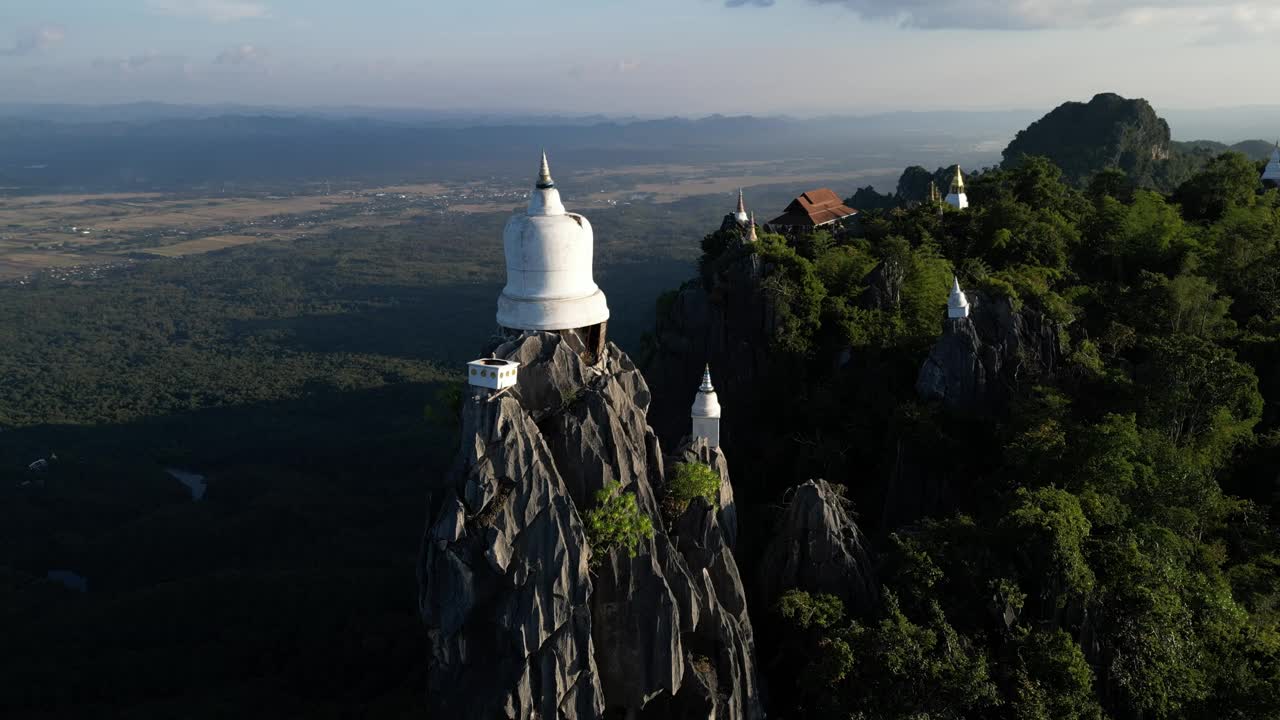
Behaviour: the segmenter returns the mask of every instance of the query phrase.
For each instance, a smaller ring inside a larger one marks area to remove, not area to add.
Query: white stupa
[[[955,208],[961,210],[966,209],[969,205],[965,191],[963,176],[960,168],[957,164],[955,175],[950,186],[949,192],[945,198],[945,202]]]
[[[734,216],[739,225],[746,225],[749,219],[745,206],[743,191],[740,187],[738,198],[737,207]]]
[[[605,296],[593,281],[593,235],[591,225],[585,217],[566,211],[549,170],[546,154],[543,152],[541,169],[526,212],[511,217],[504,230],[504,243],[507,271],[507,283],[498,300],[497,321],[500,327],[511,330],[563,331],[602,327],[610,315]]]
[[[948,318],[953,319],[966,318],[969,316],[970,308],[967,298],[959,285],[957,277],[953,276],[953,285],[948,300]]]
[[[710,377],[709,364],[705,369],[700,387],[691,408],[692,434],[694,438],[705,438],[710,447],[718,447],[720,443],[720,428],[721,408]]]
[[[1263,185],[1270,187],[1280,187],[1280,142],[1278,142],[1266,166],[1261,178]]]

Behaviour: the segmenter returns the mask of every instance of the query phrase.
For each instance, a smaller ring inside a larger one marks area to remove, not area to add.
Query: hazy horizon
[[[184,108],[233,109],[295,112],[328,112],[351,111],[386,112],[411,112],[426,115],[499,118],[506,117],[630,120],[645,121],[668,119],[700,120],[715,117],[749,117],[761,119],[775,118],[801,120],[819,120],[831,118],[871,118],[889,115],[921,114],[1044,113],[1065,102],[1087,102],[1095,95],[1112,91],[1102,88],[1091,94],[1061,98],[1050,105],[995,105],[987,107],[888,108],[862,111],[856,109],[828,112],[736,112],[711,109],[699,112],[656,112],[646,113],[600,110],[561,111],[514,107],[489,109],[386,103],[293,103],[214,101],[207,102],[175,101],[148,97],[101,102],[44,100],[0,99],[0,109],[17,107],[32,108],[44,107],[113,108],[151,105]],[[1222,111],[1245,112],[1280,112],[1280,103],[1270,104],[1259,103],[1197,107],[1153,105],[1157,112],[1189,112],[1196,113]],[[1134,99],[1141,96],[1125,96]]]
[[[1213,3],[1202,0],[1114,0],[963,3],[956,0],[915,0],[904,9],[886,0],[653,0],[637,3],[572,0],[541,4],[502,0],[479,3],[389,1],[356,4],[336,0],[15,0],[0,9],[0,76],[8,102],[102,104],[141,102],[265,105],[284,107],[380,107],[444,112],[590,115],[605,109],[617,116],[792,115],[862,115],[898,111],[995,111],[1051,108],[1066,99],[1087,99],[1100,90],[1149,99],[1157,109],[1204,110],[1259,105],[1263,85],[1255,70],[1267,66],[1270,33],[1280,29],[1280,9],[1256,0]]]

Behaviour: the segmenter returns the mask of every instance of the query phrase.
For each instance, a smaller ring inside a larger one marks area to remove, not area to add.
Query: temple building
[[[691,435],[695,438],[706,438],[709,447],[718,447],[720,443],[720,428],[721,408],[711,380],[708,364],[704,370],[701,384],[691,409],[692,430]]]
[[[969,205],[965,191],[963,175],[959,166],[957,164],[954,178],[950,186],[949,192],[945,198],[945,202],[954,208],[961,210],[966,209]]]
[[[803,193],[791,202],[780,216],[766,223],[767,227],[781,231],[804,230],[831,226],[857,215],[857,210],[847,207],[835,192],[827,188],[821,188]]]
[[[498,300],[497,323],[506,335],[526,331],[550,331],[576,338],[588,357],[599,358],[606,342],[607,323],[610,314],[605,295],[593,281],[593,235],[591,225],[584,216],[566,211],[550,172],[545,152],[540,171],[526,211],[512,216],[504,229],[504,247],[508,280]]]
[[[1265,188],[1280,187],[1280,142],[1278,142],[1266,166],[1261,178],[1263,184]]]
[[[948,300],[948,306],[947,310],[949,319],[953,319],[968,318],[970,311],[970,307],[966,296],[959,286],[958,277],[953,276],[953,285]]]

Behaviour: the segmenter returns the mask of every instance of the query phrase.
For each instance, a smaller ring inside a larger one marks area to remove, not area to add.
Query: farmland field
[[[134,193],[9,195],[0,190],[0,280],[22,279],[44,270],[60,274],[67,280],[83,279],[89,268],[107,266],[130,260],[186,256],[259,242],[293,240],[346,229],[392,228],[400,224],[430,222],[441,215],[507,213],[524,202],[529,178],[492,178],[482,181],[429,182],[335,189],[319,183],[259,195]],[[817,185],[827,185],[848,196],[857,186],[874,183],[884,186],[894,178],[893,170],[832,168],[832,162],[809,160],[789,165],[748,161],[710,165],[644,165],[618,169],[590,169],[555,173],[571,209],[589,211],[636,203],[661,205],[701,196],[722,198],[726,211],[738,189],[745,187],[762,221],[780,210],[790,196]]]

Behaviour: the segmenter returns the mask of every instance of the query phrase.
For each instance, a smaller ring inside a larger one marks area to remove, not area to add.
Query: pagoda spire
[[[530,194],[528,210],[527,214],[531,216],[540,216],[565,215],[566,211],[560,198],[559,192],[551,176],[547,156],[545,150],[541,154],[541,161],[539,173],[535,188]]]
[[[964,187],[964,182],[962,172],[960,167],[957,163],[955,174],[950,187],[950,192],[954,194],[960,194],[965,192]]]
[[[969,316],[970,306],[968,301],[959,284],[957,276],[953,275],[953,285],[948,300],[948,318],[953,319],[965,318]]]
[[[749,218],[748,225],[748,231],[747,242],[755,242],[758,240],[755,221],[754,223],[754,212],[752,212]]]
[[[705,393],[714,391],[714,387],[712,383],[710,374],[709,363],[705,365],[701,384],[699,388],[700,391]]]
[[[741,187],[739,190],[737,205],[737,213],[746,213],[744,198],[743,190]]]
[[[553,188],[555,185],[550,173],[548,159],[544,149],[541,156],[541,164],[538,181],[536,187],[540,189],[546,189]]]

